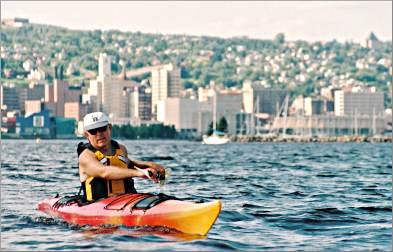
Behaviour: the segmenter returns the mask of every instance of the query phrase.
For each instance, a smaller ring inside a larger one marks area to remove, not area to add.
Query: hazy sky
[[[7,18],[20,17],[29,18],[32,23],[50,24],[75,29],[91,30],[96,29],[106,30],[111,29],[117,29],[123,31],[170,34],[206,35],[223,37],[246,36],[253,38],[272,39],[277,33],[281,32],[285,34],[287,40],[296,40],[300,39],[310,41],[322,40],[327,41],[334,39],[341,41],[350,40],[358,42],[362,42],[372,30],[380,40],[392,40],[392,1],[352,1],[348,2],[336,1],[300,1],[296,2],[292,1],[285,2],[281,1],[220,1],[216,2],[206,1],[103,1],[96,2],[92,1],[52,1],[30,1],[26,2],[18,1],[7,1],[1,0],[1,18]]]

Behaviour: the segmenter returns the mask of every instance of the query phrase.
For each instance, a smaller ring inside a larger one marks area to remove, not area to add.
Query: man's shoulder
[[[95,151],[94,147],[89,143],[80,142],[77,147],[77,152],[79,157],[80,156],[82,152],[86,149],[88,149],[93,152]]]

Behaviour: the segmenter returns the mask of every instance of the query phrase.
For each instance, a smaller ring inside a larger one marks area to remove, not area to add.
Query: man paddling
[[[82,184],[83,198],[84,202],[92,202],[104,198],[123,193],[136,193],[132,177],[142,177],[150,179],[156,183],[165,177],[165,170],[161,165],[154,163],[128,159],[127,150],[124,146],[111,139],[112,127],[107,116],[101,112],[94,112],[86,115],[83,122],[84,134],[89,143],[79,143],[78,147],[79,167],[80,180]]]

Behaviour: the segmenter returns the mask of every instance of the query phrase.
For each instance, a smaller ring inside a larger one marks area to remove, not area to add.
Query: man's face
[[[98,149],[106,147],[109,145],[111,138],[111,134],[112,126],[113,125],[109,124],[106,126],[87,131],[85,131],[85,135],[88,139],[91,145],[96,148]]]

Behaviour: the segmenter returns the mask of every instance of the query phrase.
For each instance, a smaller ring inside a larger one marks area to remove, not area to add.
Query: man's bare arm
[[[143,173],[137,170],[133,169],[124,169],[119,167],[113,166],[107,166],[100,163],[92,152],[88,150],[84,150],[81,154],[79,158],[79,165],[82,170],[89,176],[96,177],[100,177],[106,179],[122,179],[130,177],[143,177],[144,175]]]

